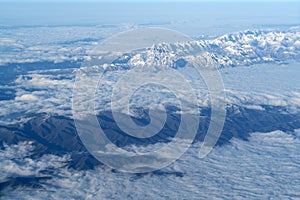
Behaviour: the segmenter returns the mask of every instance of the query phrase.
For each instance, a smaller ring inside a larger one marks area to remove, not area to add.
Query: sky
[[[190,2],[179,0],[172,1],[170,0],[162,0],[166,3],[157,3],[162,1],[156,0],[152,1],[148,0],[143,0],[139,1],[135,0],[109,0],[86,0],[65,0],[61,1],[57,0],[52,1],[48,0],[41,1],[35,0],[0,0],[0,26],[26,25],[52,25],[97,24],[144,23],[168,23],[176,21],[193,21],[199,24],[208,23],[219,23],[216,25],[227,25],[223,22],[232,24],[239,23],[246,23],[255,24],[259,23],[272,24],[273,22],[285,24],[299,24],[300,20],[300,7],[299,3],[293,0],[290,2],[276,2],[269,0],[263,2],[256,0],[248,1],[250,0],[232,0],[228,1],[222,0],[215,0],[208,2],[204,0],[189,0]],[[117,4],[107,2],[123,2]]]
[[[286,1],[282,0],[0,0],[0,4],[2,2],[14,3],[18,2],[19,3],[27,3],[31,2],[46,3],[52,2],[53,3],[58,3],[58,2],[62,3],[66,3],[66,2],[71,3],[75,3],[76,2],[81,3],[94,2],[92,3],[111,2],[135,2],[139,3],[148,2],[146,3],[153,2],[160,2],[158,3],[165,2],[287,2],[285,3],[292,2],[300,2],[297,0],[290,0]]]

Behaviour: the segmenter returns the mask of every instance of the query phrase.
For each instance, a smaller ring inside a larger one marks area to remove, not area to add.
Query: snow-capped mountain
[[[130,66],[156,65],[167,66],[175,68],[184,66],[186,62],[194,56],[197,56],[204,52],[209,52],[220,67],[227,67],[242,66],[268,62],[285,62],[288,60],[300,60],[300,32],[296,31],[281,32],[279,31],[251,31],[246,31],[224,35],[220,37],[210,40],[197,40],[188,42],[171,44],[163,43],[155,45],[143,52],[139,53],[133,54],[126,64]]]

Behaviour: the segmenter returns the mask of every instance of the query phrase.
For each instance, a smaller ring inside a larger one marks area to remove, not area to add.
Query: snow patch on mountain
[[[163,43],[154,45],[142,53],[140,53],[133,55],[127,64],[131,66],[137,66],[146,65],[150,66],[154,64],[159,65],[164,67],[167,66],[175,68],[179,67],[178,62],[181,59],[188,61],[191,56],[199,56],[204,52],[208,52],[212,54],[212,57],[220,67],[229,67],[250,65],[268,62],[281,63],[290,60],[300,60],[300,32],[296,30],[283,32],[281,31],[263,31],[259,30],[253,31],[248,30],[242,32],[227,34],[211,40],[201,40],[179,43],[171,44]]]

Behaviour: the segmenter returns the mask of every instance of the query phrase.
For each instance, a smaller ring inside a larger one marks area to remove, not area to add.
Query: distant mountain
[[[261,63],[285,63],[289,60],[300,60],[300,32],[296,30],[290,30],[285,32],[279,31],[264,31],[258,30],[252,31],[248,30],[246,31],[228,34],[222,36],[211,40],[198,40],[173,44],[165,43],[158,44],[140,52],[134,52],[130,54],[127,54],[115,60],[111,66],[111,69],[122,68],[130,66],[133,67],[146,65],[150,66],[154,64],[163,67],[169,67],[176,68],[185,66],[188,60],[192,59],[197,56],[201,56],[202,53],[206,52],[210,53],[212,57],[220,68],[225,67],[245,66]]]

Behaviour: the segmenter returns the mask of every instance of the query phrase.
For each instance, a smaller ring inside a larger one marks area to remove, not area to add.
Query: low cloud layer
[[[220,198],[224,199],[241,198],[273,198],[300,198],[298,190],[299,165],[300,131],[295,129],[295,132],[287,133],[280,131],[265,133],[252,133],[248,142],[237,139],[232,139],[230,144],[216,148],[204,159],[197,158],[200,143],[194,144],[186,154],[170,166],[160,171],[147,174],[133,175],[114,172],[104,166],[94,170],[80,171],[71,170],[63,167],[64,163],[69,158],[48,155],[36,160],[27,157],[33,147],[31,143],[23,143],[13,146],[7,146],[1,151],[0,164],[2,181],[14,177],[43,176],[45,170],[51,168],[55,169],[51,180],[45,180],[40,183],[44,189],[39,190],[27,188],[20,188],[15,190],[5,189],[3,193],[3,198],[10,199],[64,199],[104,199],[108,198],[157,199],[163,199],[167,197],[174,199],[179,198]]]

